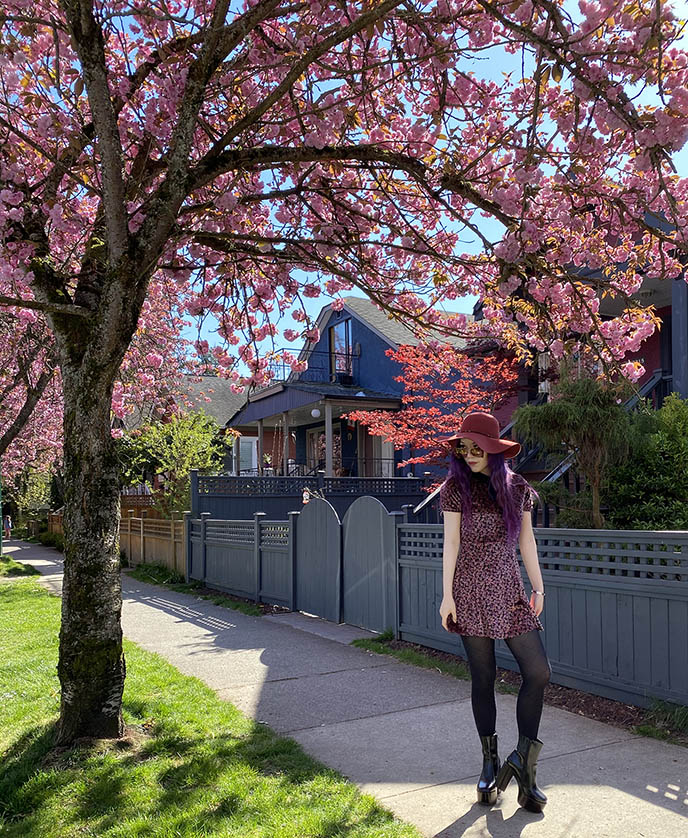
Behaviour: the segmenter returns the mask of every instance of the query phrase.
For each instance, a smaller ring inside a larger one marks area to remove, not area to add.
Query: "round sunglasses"
[[[478,458],[482,458],[485,452],[478,445],[472,444],[469,449],[465,444],[461,443],[456,446],[456,451],[457,455],[465,457],[470,453],[471,456]]]

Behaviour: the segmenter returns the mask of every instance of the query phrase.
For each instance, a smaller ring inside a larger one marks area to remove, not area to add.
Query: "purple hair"
[[[507,464],[503,453],[488,453],[488,465],[490,469],[490,484],[495,490],[497,503],[501,507],[509,544],[515,543],[518,538],[521,527],[521,511],[517,492],[515,492],[513,478],[515,473]],[[462,516],[469,522],[472,514],[472,504],[470,478],[472,471],[463,458],[452,451],[450,456],[449,473],[449,479],[455,480],[458,486],[462,505]]]

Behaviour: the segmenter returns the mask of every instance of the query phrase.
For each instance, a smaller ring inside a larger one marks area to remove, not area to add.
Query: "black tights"
[[[551,677],[551,668],[538,630],[534,629],[505,640],[519,666],[522,678],[522,683],[517,700],[517,723],[519,733],[531,739],[537,738],[542,711],[545,687]],[[486,736],[496,733],[496,707],[494,687],[496,676],[495,640],[488,637],[461,635],[468,659],[472,682],[472,708],[479,736]]]

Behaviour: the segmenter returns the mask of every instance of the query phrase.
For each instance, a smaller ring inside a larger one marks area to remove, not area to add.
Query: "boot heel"
[[[478,791],[477,796],[478,803],[489,805],[494,805],[497,801],[498,794],[498,790],[495,788],[489,791]]]
[[[496,780],[498,789],[503,792],[507,787],[514,774],[514,769],[509,763],[505,761],[500,769]]]
[[[536,799],[530,795],[520,790],[518,797],[518,802],[519,806],[533,813],[542,813],[546,800],[544,802]]]

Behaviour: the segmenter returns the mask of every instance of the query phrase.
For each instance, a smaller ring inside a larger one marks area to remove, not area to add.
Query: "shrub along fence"
[[[214,520],[207,512],[198,519],[186,515],[187,576],[228,592],[377,631],[392,628],[397,638],[465,656],[460,638],[443,630],[438,610],[442,596],[442,526],[437,524],[410,524],[402,513],[389,513],[375,498],[363,497],[352,503],[342,521],[328,501],[315,499],[284,521],[269,521],[260,512],[250,521]],[[651,696],[683,704],[688,703],[688,532],[659,532],[549,529],[535,529],[544,582],[547,591],[543,638],[553,668],[552,681],[640,706],[649,706]],[[504,640],[496,641],[496,660],[501,667],[518,670]]]

